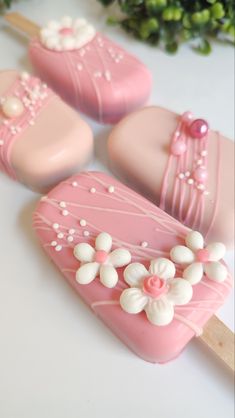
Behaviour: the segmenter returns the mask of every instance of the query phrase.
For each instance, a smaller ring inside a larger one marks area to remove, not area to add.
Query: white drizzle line
[[[106,301],[98,301],[91,304],[91,309],[93,310],[97,307],[101,306],[116,305],[120,305],[119,301],[113,300],[108,300]]]
[[[179,321],[190,328],[190,329],[194,331],[195,335],[198,337],[202,335],[203,331],[204,330],[200,327],[199,327],[193,322],[178,314],[175,314],[173,318]]]

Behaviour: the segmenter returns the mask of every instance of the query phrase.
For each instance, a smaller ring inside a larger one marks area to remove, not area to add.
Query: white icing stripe
[[[116,305],[120,305],[119,301],[112,300],[109,300],[105,301],[101,301],[95,302],[91,304],[91,308],[93,311],[96,307],[103,306]]]
[[[203,332],[203,329],[200,327],[199,327],[193,322],[178,314],[175,314],[173,318],[179,321],[188,327],[194,332],[197,337],[201,336]]]

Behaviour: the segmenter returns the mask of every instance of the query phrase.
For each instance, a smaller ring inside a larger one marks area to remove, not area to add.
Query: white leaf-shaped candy
[[[85,264],[79,268],[76,274],[76,281],[80,284],[88,284],[92,282],[97,276],[99,272],[99,267],[100,267],[98,263],[94,262],[95,263],[89,263]]]
[[[183,305],[188,303],[191,299],[193,294],[193,290],[191,284],[186,280],[179,278],[175,278],[177,279],[172,280],[170,284],[170,288],[168,293],[167,294],[167,299],[175,305]]]
[[[174,309],[172,303],[170,303],[166,298],[163,298],[159,299],[151,299],[145,309],[148,318],[151,323],[155,325],[161,326],[168,325],[172,320],[174,316]]]
[[[162,279],[164,279],[166,280],[174,277],[175,273],[175,267],[172,261],[169,260],[165,258],[159,258],[155,260],[153,260],[151,261],[150,268],[150,272],[155,275],[156,275]]]
[[[82,244],[77,244],[74,249],[74,256],[81,262],[92,262],[94,258],[95,254],[95,251],[93,247],[87,243],[80,243]]]
[[[200,249],[203,249],[204,245],[204,239],[202,235],[198,232],[196,231],[192,231],[188,233],[185,240],[186,244],[192,251],[196,251]]]
[[[134,287],[134,286],[139,287],[142,283],[144,278],[150,275],[148,270],[147,270],[143,264],[139,263],[133,263],[129,265],[128,265],[124,272],[124,278],[127,283],[131,286]]]
[[[115,267],[122,267],[130,263],[131,261],[131,255],[129,251],[125,249],[115,249],[109,256],[109,262]]]
[[[173,262],[174,261],[175,263],[184,264],[190,264],[193,262],[194,262],[195,257],[193,252],[188,248],[184,246],[179,245],[174,247],[173,248],[170,253],[170,256]]]
[[[221,260],[224,256],[226,251],[226,248],[224,244],[222,243],[211,243],[213,244],[209,244],[206,248],[209,252],[209,257],[210,261],[217,261]]]
[[[207,263],[204,268],[206,274],[209,279],[219,282],[224,282],[227,277],[228,274],[227,269],[222,263],[218,262],[210,262],[212,263]]]
[[[61,23],[62,27],[69,28],[72,26],[73,20],[70,16],[64,16],[63,18],[62,16]]]
[[[112,247],[112,238],[108,233],[104,232],[103,232],[99,234],[96,239],[95,246],[97,250],[101,250],[103,251],[110,252],[110,251]]]
[[[118,281],[118,276],[117,272],[113,266],[109,265],[102,265],[100,269],[100,280],[102,284],[106,287],[111,288],[115,287]]]
[[[130,288],[123,291],[120,298],[120,304],[123,310],[127,312],[127,313],[134,314],[140,313],[145,307],[148,301],[148,297],[144,295],[140,289],[136,288]]]
[[[200,282],[203,276],[203,264],[199,262],[195,262],[197,263],[193,263],[186,268],[183,273],[183,278],[187,280],[191,285],[194,285]]]

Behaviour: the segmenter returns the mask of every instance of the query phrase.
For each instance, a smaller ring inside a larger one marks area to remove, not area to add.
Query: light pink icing
[[[66,51],[53,51],[46,48],[36,39],[31,42],[29,49],[30,58],[34,66],[41,78],[45,80],[67,101],[76,108],[85,113],[93,118],[105,123],[114,123],[130,112],[141,106],[147,102],[151,89],[152,82],[150,73],[144,64],[135,57],[113,42],[101,34],[97,33],[93,40],[78,50]]]
[[[116,287],[112,289],[104,287],[98,278],[88,285],[79,285],[75,279],[76,274],[79,264],[73,254],[73,249],[77,243],[90,243],[94,248],[94,242],[99,232],[108,232],[113,238],[113,249],[122,247],[128,249],[132,255],[132,262],[141,262],[148,268],[150,260],[159,256],[164,257],[169,257],[169,253],[173,246],[184,243],[188,229],[142,197],[112,178],[102,173],[86,172],[73,177],[62,183],[41,200],[34,214],[34,228],[45,250],[76,291],[115,334],[138,355],[147,361],[163,363],[177,357],[194,335],[198,335],[202,332],[202,328],[212,315],[223,303],[231,289],[232,283],[230,275],[223,283],[213,283],[205,277],[198,285],[194,286],[194,294],[192,300],[186,306],[175,306],[175,317],[169,325],[160,327],[152,325],[147,319],[144,312],[137,315],[132,315],[123,311],[119,304],[120,293],[129,286],[124,282],[123,275],[124,268],[118,269],[119,275],[119,281]],[[182,269],[177,265],[177,277],[182,277]],[[61,201],[69,214],[64,217]],[[73,242],[69,242],[68,238],[73,230]],[[86,221],[85,227],[80,224],[81,218]],[[114,186],[114,191],[110,193],[110,185]],[[142,246],[143,242],[147,242],[147,246]],[[96,190],[91,194],[91,189]]]

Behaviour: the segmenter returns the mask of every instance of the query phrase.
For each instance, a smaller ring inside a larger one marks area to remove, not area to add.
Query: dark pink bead
[[[189,132],[191,137],[196,139],[200,139],[204,138],[207,135],[209,127],[207,122],[205,120],[201,119],[195,119],[191,124],[189,128]]]

